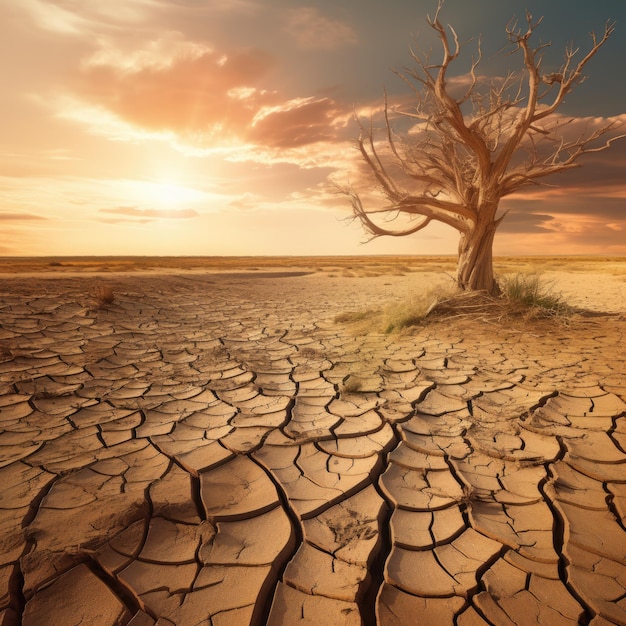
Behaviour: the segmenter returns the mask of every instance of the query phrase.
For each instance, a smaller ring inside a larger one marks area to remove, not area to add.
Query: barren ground
[[[374,259],[91,259],[3,260],[0,293],[0,624],[33,626],[74,624],[107,625],[377,624],[480,625],[626,624],[626,259],[499,259],[499,272],[540,270],[569,303],[595,311],[596,315],[539,321],[463,315],[422,325],[396,335],[335,323],[336,314],[381,307],[451,281],[452,259],[384,258]],[[93,294],[100,285],[114,293],[113,304],[99,304]]]

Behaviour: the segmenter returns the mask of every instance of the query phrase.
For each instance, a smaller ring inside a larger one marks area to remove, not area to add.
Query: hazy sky
[[[346,199],[334,192],[331,179],[353,180],[358,169],[352,140],[358,135],[352,112],[379,106],[384,88],[391,98],[406,95],[406,87],[390,70],[410,63],[408,48],[429,49],[433,41],[424,17],[435,9],[435,0],[107,0],[2,0],[0,7],[0,73],[3,82],[0,100],[0,255],[59,255],[92,254],[191,255],[455,253],[458,238],[454,231],[437,225],[407,239],[382,238],[362,246],[365,236],[359,226],[344,219],[351,214]],[[455,27],[463,41],[482,33],[485,71],[500,73],[519,66],[518,56],[493,56],[506,44],[505,25],[514,16],[524,19],[525,8],[545,19],[537,33],[541,40],[553,42],[545,61],[556,68],[568,41],[588,50],[590,30],[601,33],[608,18],[618,21],[614,36],[588,66],[588,80],[569,96],[562,113],[580,118],[626,118],[626,1],[616,0],[447,0],[441,18]],[[626,253],[626,143],[625,139],[583,162],[583,167],[545,182],[556,184],[502,200],[509,212],[496,238],[495,251],[501,254]]]

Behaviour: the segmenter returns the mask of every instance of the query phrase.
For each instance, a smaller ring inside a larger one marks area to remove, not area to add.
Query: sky
[[[455,254],[459,234],[439,223],[407,238],[379,238],[369,242],[361,226],[351,220],[350,201],[336,190],[336,183],[365,184],[355,142],[359,132],[353,114],[379,110],[385,89],[390,100],[407,101],[407,87],[392,71],[410,65],[410,49],[424,53],[435,45],[425,17],[435,11],[436,0],[122,0],[2,0],[0,10],[0,255],[278,255]],[[616,0],[446,0],[440,18],[454,27],[470,58],[480,34],[484,61],[480,71],[496,76],[519,67],[519,56],[498,54],[506,44],[506,25],[512,17],[524,21],[525,11],[545,18],[536,32],[537,42],[552,43],[544,50],[546,67],[558,67],[568,42],[587,52],[590,30],[602,34],[606,20],[616,20],[616,32],[587,66],[588,79],[569,95],[559,113],[576,119],[574,127],[626,119],[626,83],[622,69],[626,53],[626,1]],[[626,254],[626,139],[581,160],[582,167],[545,181],[551,186],[534,187],[501,200],[507,213],[494,242],[495,254]]]

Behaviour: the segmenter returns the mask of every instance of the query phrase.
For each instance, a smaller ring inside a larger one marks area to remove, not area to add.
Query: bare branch
[[[433,220],[446,224],[461,232],[465,231],[471,226],[469,221],[455,215],[449,211],[437,209],[447,204],[432,198],[407,198],[393,205],[367,211],[363,206],[360,196],[350,189],[347,193],[351,200],[354,216],[360,220],[369,232],[378,236],[386,235],[397,236],[409,234],[407,230],[398,231],[386,228],[374,222],[369,216],[379,214],[385,215],[394,214],[403,214],[419,216],[423,218],[418,225],[410,228],[410,232],[417,232],[425,227]]]
[[[477,45],[477,57],[472,59],[472,65],[470,71],[471,82],[464,96],[459,100],[459,104],[462,104],[470,99],[475,92],[477,84],[477,80],[476,71],[482,59],[481,38],[479,37]]]
[[[611,123],[590,133],[583,133],[576,140],[566,141],[562,138],[549,154],[542,159],[538,159],[538,149],[533,144],[532,156],[533,160],[516,168],[511,169],[501,182],[502,197],[510,194],[524,186],[535,184],[537,180],[559,172],[582,166],[579,160],[582,155],[604,151],[610,147],[617,140],[626,138],[626,133],[607,138],[602,145],[591,145],[599,139],[621,126],[619,123]],[[554,130],[536,129],[544,139],[554,140]],[[560,126],[565,126],[570,120]]]
[[[572,90],[574,86],[583,82],[586,78],[583,74],[584,69],[587,64],[607,41],[615,29],[615,22],[606,22],[603,37],[599,40],[594,32],[591,32],[592,46],[588,53],[578,62],[575,68],[570,69],[570,66],[578,50],[571,47],[566,51],[566,60],[560,71],[556,75],[556,81],[559,85],[559,91],[551,104],[534,115],[533,122],[546,117],[555,112],[563,102],[566,95]]]
[[[354,215],[358,217],[368,230],[374,237],[385,236],[401,237],[410,235],[420,231],[427,227],[433,219],[424,216],[414,227],[396,231],[391,229],[381,227],[370,219],[369,215],[363,208],[357,195],[357,202],[353,202]]]

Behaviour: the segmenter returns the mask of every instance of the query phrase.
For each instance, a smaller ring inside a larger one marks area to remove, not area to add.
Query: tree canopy
[[[480,74],[482,55],[479,39],[469,72],[459,76],[451,75],[464,50],[454,27],[443,24],[440,17],[443,4],[440,0],[435,13],[427,22],[435,33],[440,47],[441,59],[434,60],[431,53],[421,54],[411,49],[411,66],[395,72],[411,89],[412,101],[409,106],[390,106],[386,92],[381,124],[357,118],[360,130],[357,147],[368,172],[384,201],[369,205],[363,195],[350,186],[342,189],[350,198],[354,215],[371,236],[406,236],[422,230],[434,221],[449,225],[460,233],[457,281],[460,289],[498,291],[493,274],[492,251],[494,235],[505,214],[498,214],[500,200],[524,187],[540,184],[545,177],[582,165],[578,160],[585,154],[605,150],[616,138],[617,123],[611,122],[595,127],[575,128],[575,120],[558,113],[567,95],[585,80],[584,68],[614,33],[615,23],[607,22],[601,35],[591,34],[591,44],[584,54],[572,45],[566,48],[562,65],[557,71],[543,71],[544,50],[549,44],[536,44],[534,35],[542,21],[527,12],[523,24],[511,20],[505,29],[509,44],[507,52],[518,56],[520,69],[501,76],[488,77]],[[400,216],[406,216],[409,222],[398,228],[395,221]]]

